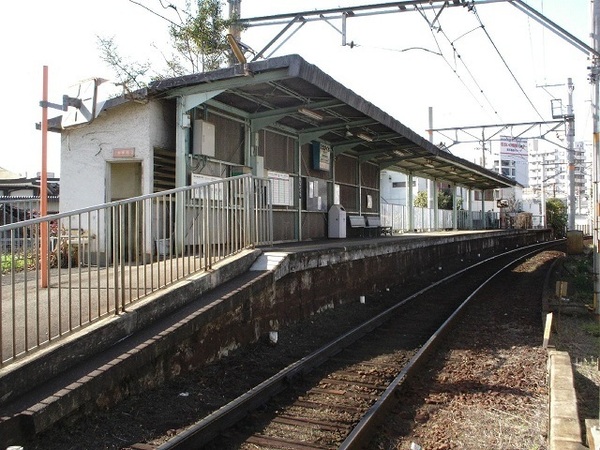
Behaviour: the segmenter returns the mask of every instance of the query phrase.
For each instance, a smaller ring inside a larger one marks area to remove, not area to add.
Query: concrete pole
[[[234,17],[239,18],[241,17],[241,0],[228,0],[229,4],[229,17],[230,19]],[[238,43],[240,41],[241,31],[240,27],[236,24],[231,24],[229,32],[235,39]],[[232,66],[238,63],[236,56],[232,52],[229,56],[229,66]]]
[[[547,227],[546,208],[545,182],[545,166],[542,162],[542,169],[541,192],[541,205],[542,223],[542,227],[545,228]]]
[[[573,99],[573,93],[574,87],[571,78],[568,78],[568,98],[567,113],[565,117],[566,129],[568,160],[569,199],[568,220],[568,230],[575,230],[576,201],[575,198],[575,168],[574,145],[574,137],[575,133],[574,128]]]
[[[593,172],[592,176],[593,192],[593,247],[594,263],[593,267],[594,275],[594,310],[597,315],[600,314],[600,272],[599,238],[598,227],[599,223],[598,216],[600,209],[600,202],[598,190],[598,184],[600,180],[600,173],[598,164],[600,159],[600,134],[599,111],[600,96],[599,83],[600,62],[598,57],[594,56],[592,62],[590,79],[592,83],[594,92],[592,101],[593,115]],[[600,51],[600,0],[593,0],[593,34],[592,32],[594,50]]]

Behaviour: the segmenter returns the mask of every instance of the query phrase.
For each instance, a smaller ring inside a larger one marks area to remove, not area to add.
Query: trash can
[[[346,212],[344,208],[340,205],[335,204],[330,207],[328,214],[328,238],[346,238]]]
[[[156,247],[157,255],[160,257],[164,257],[169,255],[170,253],[171,246],[171,242],[170,238],[166,238],[162,239],[157,239],[156,242]]]

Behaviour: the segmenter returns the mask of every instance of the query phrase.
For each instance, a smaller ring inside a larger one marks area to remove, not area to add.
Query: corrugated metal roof
[[[346,153],[358,156],[361,160],[374,162],[384,169],[397,170],[426,178],[443,180],[471,188],[480,189],[514,186],[514,181],[440,149],[374,105],[341,84],[318,68],[297,55],[290,55],[209,72],[158,81],[150,85],[149,94],[169,97],[218,92],[208,102],[236,113],[248,119],[261,120],[268,125],[297,135],[313,138],[330,144],[335,154]],[[305,108],[319,115],[320,119],[311,118],[300,112],[300,108]]]
[[[476,189],[487,189],[515,186],[516,182],[454,155],[436,146],[316,67],[297,55],[289,55],[208,72],[161,80],[152,83],[147,90],[140,91],[138,96],[173,98],[180,96],[205,95],[206,103],[253,121],[257,127],[272,127],[296,136],[304,143],[314,139],[330,144],[335,155],[343,153],[357,156],[362,161],[369,161],[379,165],[381,169],[397,170],[425,178],[441,180]],[[105,102],[104,109],[114,107],[128,100],[121,97]],[[301,108],[314,113],[312,118],[301,112]]]

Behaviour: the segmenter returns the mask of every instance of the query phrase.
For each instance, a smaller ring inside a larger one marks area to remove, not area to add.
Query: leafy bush
[[[547,222],[549,226],[553,230],[555,238],[563,238],[566,236],[567,222],[567,208],[564,202],[556,198],[551,198],[546,203]]]

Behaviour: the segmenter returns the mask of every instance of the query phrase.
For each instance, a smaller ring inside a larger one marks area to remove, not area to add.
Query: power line
[[[472,9],[474,13],[481,26],[481,28],[485,34],[503,63],[506,68],[509,72],[515,82],[523,94],[538,116],[543,120],[545,119],[543,117],[535,106],[532,101],[523,88],[519,82],[503,56],[487,31],[480,18],[475,8]]]
[[[179,27],[181,27],[181,24],[178,24],[174,22],[166,17],[156,12],[145,5],[134,0],[127,0],[130,2],[141,7],[146,10],[160,18],[168,22],[174,26]],[[159,2],[164,9],[166,9],[171,8],[175,10],[181,20],[179,13],[179,12],[175,6],[171,4],[164,6],[162,1],[160,0],[159,1]]]
[[[437,29],[438,32],[442,34],[451,47],[453,51],[455,62],[458,60],[462,65],[473,82],[476,86],[480,93],[492,110],[494,115],[498,117],[498,119],[502,120],[497,110],[491,102],[487,95],[458,51],[454,43],[458,40],[480,27],[478,27],[463,34],[453,41],[451,41],[441,26],[440,18],[438,13],[437,19],[440,25]],[[434,33],[434,26],[427,18],[424,11],[419,11],[424,19],[427,21],[430,26],[430,30],[438,48],[442,52],[441,48]],[[469,92],[481,107],[484,108],[483,104],[479,101],[468,87],[467,87],[465,82],[461,79],[462,82]],[[456,69],[457,68],[452,68],[455,74],[460,78]],[[451,66],[447,59],[442,55],[447,64]]]

